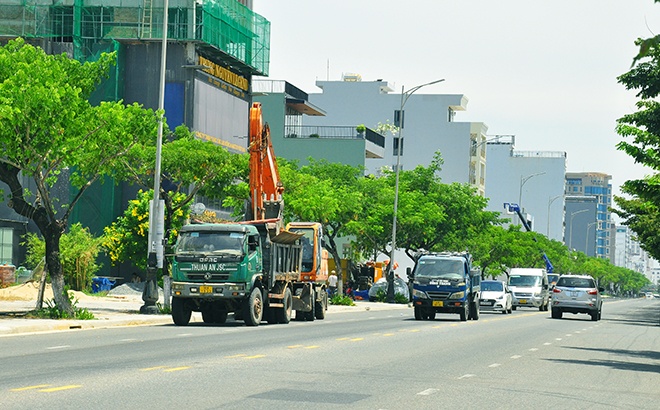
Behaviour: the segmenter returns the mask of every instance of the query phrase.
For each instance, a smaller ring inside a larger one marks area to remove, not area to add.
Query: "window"
[[[0,264],[7,262],[8,263],[12,263],[13,237],[13,228],[0,228]]]
[[[395,156],[399,155],[402,156],[404,155],[403,150],[404,152],[404,138],[394,137],[393,140],[393,155]],[[399,140],[401,143],[401,147],[399,152],[399,150]]]

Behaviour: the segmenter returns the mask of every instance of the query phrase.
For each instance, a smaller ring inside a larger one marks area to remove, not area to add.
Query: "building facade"
[[[477,155],[476,147],[484,141],[488,126],[482,123],[455,122],[455,112],[466,110],[468,99],[463,95],[413,94],[405,101],[402,134],[395,135],[388,133],[385,139],[383,157],[368,156],[365,162],[369,174],[377,174],[384,166],[395,170],[397,163],[397,153],[400,169],[410,170],[419,165],[427,166],[431,163],[436,152],[440,152],[444,162],[440,176],[443,183],[470,183],[476,187],[480,195],[484,195],[486,164],[485,155]],[[402,94],[396,93],[386,80],[364,81],[357,75],[346,76],[340,81],[317,81],[316,84],[323,92],[309,94],[309,101],[326,112],[325,117],[308,117],[308,125],[317,126],[339,126],[348,124],[365,125],[366,128],[377,129],[379,124],[395,124],[395,111],[401,110]]]
[[[251,0],[203,0],[199,1],[169,0],[167,34],[168,40],[165,80],[165,116],[170,130],[184,123],[198,138],[216,143],[235,153],[247,152],[248,119],[251,102],[250,87],[253,75],[267,75],[270,56],[270,22],[251,10]],[[0,0],[0,44],[19,36],[50,54],[65,54],[79,61],[93,61],[103,52],[116,52],[118,65],[110,72],[110,78],[100,84],[91,102],[123,100],[126,104],[137,103],[148,109],[158,109],[164,10],[150,1],[136,0],[69,0],[55,3],[37,0],[29,4],[20,0]],[[134,199],[138,188],[125,184],[115,185],[112,180],[89,189],[84,201],[77,206],[70,219],[71,223],[80,222],[97,235],[123,212],[129,199]],[[27,224],[3,203],[0,207],[0,228],[19,228]],[[23,263],[20,256],[12,259],[14,264]],[[102,272],[117,277],[117,272]],[[103,260],[106,270],[111,264]]]
[[[551,239],[562,241],[564,215],[563,204],[564,184],[566,168],[566,153],[551,151],[525,151],[515,150],[515,136],[509,135],[489,136],[485,145],[487,151],[488,169],[486,177],[486,196],[489,200],[488,210],[492,211],[503,212],[505,203],[513,203],[518,204],[523,212],[528,215],[528,219],[532,220],[532,230],[543,234]],[[510,218],[512,223],[521,224],[516,215]]]
[[[595,254],[588,256],[595,256],[601,258],[605,258],[613,261],[615,257],[615,237],[616,233],[613,229],[609,208],[612,202],[611,176],[604,173],[588,172],[575,173],[569,172],[566,175],[566,195],[592,197],[596,198],[597,208],[595,218],[590,222],[594,224],[594,229],[596,230],[595,245]]]

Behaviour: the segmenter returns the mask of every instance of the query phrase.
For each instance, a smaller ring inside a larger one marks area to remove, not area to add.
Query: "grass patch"
[[[51,299],[45,299],[46,307],[34,312],[34,317],[38,318],[53,319],[67,319],[90,320],[96,319],[93,314],[93,313],[86,309],[77,307],[78,299],[74,299],[74,293],[67,293],[70,301],[73,307],[74,313],[73,318],[65,312],[58,309],[55,301]]]

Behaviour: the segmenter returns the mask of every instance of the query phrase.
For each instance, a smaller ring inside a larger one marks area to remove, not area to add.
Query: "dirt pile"
[[[23,284],[8,287],[0,290],[0,300],[11,301],[36,301],[38,296],[39,288],[39,283],[34,281],[30,281]],[[81,292],[75,291],[70,291],[74,293],[74,299],[83,300],[97,300],[101,298],[89,296]],[[53,299],[53,294],[51,284],[46,284],[44,295],[44,300]]]

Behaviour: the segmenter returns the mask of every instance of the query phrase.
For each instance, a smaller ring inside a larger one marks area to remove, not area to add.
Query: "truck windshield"
[[[512,275],[509,279],[509,286],[516,286],[529,287],[540,286],[541,282],[541,277],[537,276],[528,276]]]
[[[315,233],[313,228],[295,228],[290,231],[305,235],[301,238],[302,248],[302,272],[310,272],[314,267],[314,237]]]
[[[482,291],[493,291],[502,292],[503,290],[503,284],[500,282],[483,282],[482,281],[481,286]]]
[[[238,256],[243,254],[244,242],[245,237],[242,233],[228,232],[185,232],[180,234],[176,249],[176,254],[195,254],[199,253],[203,254],[230,255],[234,255]]]
[[[420,277],[424,277],[448,279],[458,279],[464,277],[463,270],[463,263],[461,260],[443,259],[421,259],[416,270],[415,276]]]

